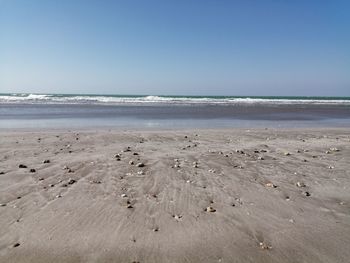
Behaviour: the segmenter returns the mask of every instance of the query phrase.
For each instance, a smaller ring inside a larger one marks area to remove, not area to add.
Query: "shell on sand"
[[[215,210],[214,208],[210,206],[206,208],[205,211],[208,212],[216,212],[216,208]]]
[[[268,183],[266,183],[265,186],[268,187],[274,188],[278,187],[274,184],[270,182]]]

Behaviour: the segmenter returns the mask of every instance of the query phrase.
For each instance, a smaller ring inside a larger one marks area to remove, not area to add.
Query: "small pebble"
[[[134,161],[130,160],[132,161],[129,161],[129,164],[132,165],[134,164]]]
[[[12,246],[15,247],[21,246],[20,245],[20,243],[16,243]]]
[[[47,159],[42,162],[45,164],[50,163],[50,160]]]
[[[1,202],[0,207],[4,207],[8,204],[3,203],[2,204]]]
[[[72,184],[76,183],[76,180],[72,179],[69,179],[68,184],[72,185]]]
[[[36,170],[32,168],[33,169],[30,169],[31,174],[32,173],[35,173],[36,171]]]
[[[122,151],[124,152],[130,152],[131,150],[129,146],[127,148]]]
[[[19,164],[19,168],[27,168],[27,166],[23,164]]]

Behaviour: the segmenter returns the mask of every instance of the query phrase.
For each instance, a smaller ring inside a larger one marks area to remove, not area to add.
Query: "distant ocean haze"
[[[342,126],[350,127],[350,98],[346,97],[261,97],[255,96],[251,97],[223,96],[180,96],[108,95],[52,94],[0,94],[0,128],[73,128],[85,127],[160,128],[191,128],[250,127],[294,127],[317,126],[334,127]]]

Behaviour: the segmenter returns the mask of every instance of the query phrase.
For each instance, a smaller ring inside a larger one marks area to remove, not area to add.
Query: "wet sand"
[[[47,130],[38,132],[30,131],[1,131],[0,137],[0,262],[280,262],[349,262],[350,251],[350,129],[258,129],[246,130],[242,129],[161,131],[142,131],[100,130],[70,131]]]

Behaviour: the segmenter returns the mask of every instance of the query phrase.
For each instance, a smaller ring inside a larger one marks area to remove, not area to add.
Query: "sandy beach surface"
[[[94,130],[76,131],[49,130],[41,131],[0,131],[0,262],[225,262],[318,262],[349,262],[350,256],[350,129],[245,129],[153,131]]]

